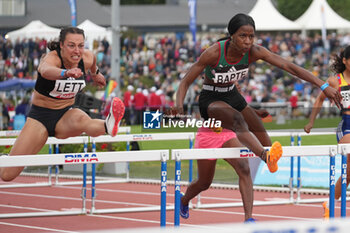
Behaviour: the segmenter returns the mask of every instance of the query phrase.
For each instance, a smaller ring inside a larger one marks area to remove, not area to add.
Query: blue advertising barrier
[[[325,156],[314,156],[312,157],[301,157],[301,162],[302,169],[300,170],[302,179],[302,186],[313,187],[320,187],[329,188],[329,157]],[[284,185],[288,186],[289,184],[291,168],[291,159],[282,157],[278,163],[279,168],[276,174],[270,173],[265,163],[261,163],[258,169],[254,182],[255,185]],[[336,167],[340,168],[341,160],[341,156],[336,156],[335,159]],[[293,168],[297,170],[297,160],[293,160]],[[341,169],[336,169],[336,180],[340,175],[340,170]],[[293,186],[297,185],[298,180],[294,178],[293,182]]]

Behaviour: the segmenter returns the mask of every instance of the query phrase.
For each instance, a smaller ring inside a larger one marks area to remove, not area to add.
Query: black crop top
[[[45,96],[50,97],[56,99],[70,99],[75,97],[77,93],[78,93],[86,86],[85,79],[85,71],[83,59],[79,61],[78,67],[83,71],[83,76],[76,78],[69,77],[56,80],[49,80],[41,76],[41,75],[38,71],[38,77],[35,86],[35,90],[41,94]],[[61,61],[61,68],[66,69],[63,64],[63,61],[60,53],[60,49],[57,49],[56,51]]]

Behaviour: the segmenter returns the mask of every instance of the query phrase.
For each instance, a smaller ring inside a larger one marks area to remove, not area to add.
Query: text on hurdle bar
[[[160,161],[165,154],[168,161],[169,157],[169,150],[145,150],[143,151],[123,151],[111,152],[77,153],[46,154],[31,155],[11,156],[0,156],[0,167],[9,167],[32,166],[42,166],[56,164],[56,165],[79,164],[102,163],[125,162],[150,161]]]

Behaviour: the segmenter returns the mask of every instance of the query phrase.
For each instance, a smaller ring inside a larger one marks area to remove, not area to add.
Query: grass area
[[[298,129],[303,130],[304,126],[310,121],[307,119],[295,119],[293,120],[286,120],[286,124],[278,124],[277,125],[275,121],[268,123],[264,123],[264,125],[267,130],[284,129],[294,129],[294,130]],[[314,128],[336,128],[339,123],[341,119],[341,117],[333,117],[329,118],[319,118],[315,121]]]

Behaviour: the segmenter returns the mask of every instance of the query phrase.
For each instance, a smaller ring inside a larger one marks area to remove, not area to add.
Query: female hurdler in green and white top
[[[284,59],[278,55],[273,53],[261,46],[254,44],[255,30],[255,22],[250,16],[243,14],[236,14],[230,21],[228,25],[229,36],[212,45],[202,53],[197,62],[193,64],[181,82],[177,92],[176,101],[176,107],[182,112],[184,98],[189,87],[198,76],[205,70],[204,81],[199,100],[200,113],[204,119],[213,118],[222,122],[222,127],[234,131],[242,144],[246,146],[255,154],[267,163],[270,171],[274,172],[278,169],[277,162],[280,155],[273,156],[274,150],[270,150],[270,154],[262,147],[271,145],[271,142],[260,120],[257,115],[247,104],[245,99],[239,94],[234,82],[247,76],[248,68],[249,64],[260,59],[278,67],[302,79],[322,88],[326,96],[338,106],[340,106],[341,97],[337,90],[328,86],[322,86],[325,82],[315,77],[308,71]],[[249,131],[250,128],[253,132]]]
[[[249,64],[261,59],[290,73],[321,88],[324,94],[340,108],[341,96],[338,91],[314,76],[306,70],[284,59],[278,55],[273,53],[261,46],[254,44],[255,30],[255,22],[250,16],[243,14],[237,14],[228,22],[228,28],[229,36],[214,44],[204,51],[196,62],[191,67],[180,83],[176,97],[176,108],[179,113],[183,113],[183,104],[186,93],[189,87],[194,81],[204,71],[204,81],[199,100],[200,113],[204,119],[213,118],[222,122],[222,127],[235,132],[239,141],[267,163],[270,172],[276,172],[278,168],[277,162],[282,154],[282,149],[280,143],[276,142],[272,145],[270,151],[266,151],[263,146],[271,146],[271,141],[266,132],[260,119],[254,110],[248,106],[245,100],[240,94],[235,85],[235,81],[246,78]],[[210,180],[205,180],[207,176],[201,176],[191,184],[185,194],[181,199],[181,206],[180,210],[181,216],[188,217],[188,202],[201,191],[209,187],[211,182]],[[241,159],[238,166],[235,166],[240,172],[249,176],[249,166],[248,161]],[[207,163],[197,169],[212,174],[215,169],[215,164]],[[250,201],[246,202],[244,207],[246,214],[246,221],[251,215],[253,197]],[[245,189],[245,193],[253,193],[252,185],[249,187],[239,187]]]

